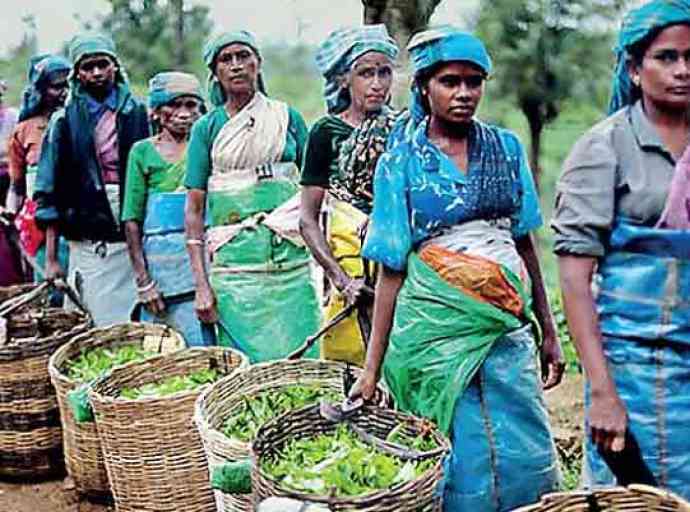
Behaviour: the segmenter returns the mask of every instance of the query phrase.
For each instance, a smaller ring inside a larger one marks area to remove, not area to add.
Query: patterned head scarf
[[[28,75],[28,83],[23,92],[22,97],[22,101],[18,121],[20,122],[35,116],[38,112],[41,106],[43,94],[47,86],[57,75],[69,73],[71,66],[70,62],[66,59],[60,56],[48,54],[41,54],[33,57],[29,60]]]
[[[418,33],[412,38],[407,48],[409,52],[414,74],[416,78],[436,64],[455,61],[469,62],[477,66],[488,76],[492,70],[492,61],[482,41],[475,36],[450,25],[442,25]],[[426,113],[423,106],[421,91],[416,81],[413,85],[409,115],[401,118],[394,128],[389,141],[390,148],[402,140],[410,136],[425,117]]]
[[[319,47],[315,58],[317,67],[326,80],[324,95],[329,113],[336,114],[347,109],[351,101],[349,91],[341,85],[340,78],[349,71],[351,67],[357,59],[366,53],[373,51],[382,53],[394,60],[398,53],[398,48],[383,24],[378,24],[351,28],[345,28],[334,31],[328,37]]]
[[[204,99],[200,82],[193,74],[171,71],[173,72],[162,72],[155,75],[149,82],[149,108],[155,109],[172,101],[181,96],[192,96],[196,97],[203,102]]]
[[[259,59],[261,58],[256,39],[252,33],[244,30],[225,32],[213,37],[204,45],[203,52],[203,58],[206,65],[210,71],[207,82],[207,87],[209,98],[212,104],[216,106],[223,105],[227,99],[224,90],[215,75],[215,62],[216,58],[222,49],[231,44],[239,43],[250,47]],[[263,78],[260,72],[258,79],[258,87],[261,92],[265,94],[265,88]]]
[[[624,18],[615,50],[617,61],[613,81],[611,98],[609,106],[609,115],[635,101],[635,93],[628,73],[629,49],[656,31],[672,25],[684,23],[690,24],[690,0],[654,0],[630,11]]]
[[[125,72],[117,57],[114,41],[107,35],[100,33],[89,33],[76,34],[69,43],[69,57],[73,64],[71,80],[73,85],[77,87],[76,78],[76,71],[81,60],[85,57],[93,55],[106,55],[112,58],[116,63],[118,67],[118,71],[116,75],[116,82],[127,83],[127,77]]]

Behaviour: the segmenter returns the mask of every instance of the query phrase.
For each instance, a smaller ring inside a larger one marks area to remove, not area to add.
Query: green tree
[[[36,26],[34,17],[30,15],[21,19],[25,27],[22,39],[18,45],[10,49],[7,59],[0,59],[0,77],[7,81],[8,91],[3,100],[4,103],[15,106],[19,105],[22,90],[25,84],[28,64],[30,58],[37,53],[38,49],[36,34]]]
[[[113,9],[102,21],[102,29],[112,35],[132,81],[139,84],[144,83],[154,74],[160,71],[175,69],[194,73],[201,77],[205,76],[206,72],[199,53],[212,28],[208,7],[198,5],[190,6],[185,4],[184,0],[173,0],[166,2],[159,0],[109,0]]]
[[[627,1],[622,0],[503,0],[501,2],[485,1],[481,5],[477,22],[477,32],[491,49],[495,67],[495,77],[490,83],[491,96],[512,100],[519,108],[527,120],[530,136],[530,161],[537,184],[539,184],[541,144],[544,127],[557,118],[566,100],[577,98],[588,103],[594,102],[602,108],[606,100],[613,63],[612,49],[615,23]]]

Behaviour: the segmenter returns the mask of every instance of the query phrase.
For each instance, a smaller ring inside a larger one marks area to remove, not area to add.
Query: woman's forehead
[[[357,58],[353,64],[353,68],[364,66],[372,66],[390,65],[392,62],[391,58],[387,55],[381,52],[375,51],[370,51]]]
[[[218,56],[225,55],[229,55],[242,52],[247,51],[254,53],[253,49],[248,45],[239,42],[235,42],[225,46],[218,52]]]
[[[477,65],[467,61],[452,61],[441,64],[434,74],[435,77],[446,75],[454,75],[465,76],[480,75],[484,76],[485,72]]]

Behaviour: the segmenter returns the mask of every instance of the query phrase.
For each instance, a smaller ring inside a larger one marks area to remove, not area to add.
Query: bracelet
[[[205,241],[202,239],[188,239],[187,238],[186,243],[188,246],[201,246],[205,245]]]
[[[157,286],[157,285],[156,281],[152,279],[149,283],[144,286],[140,287],[138,285],[137,290],[140,293],[145,293],[151,290]]]

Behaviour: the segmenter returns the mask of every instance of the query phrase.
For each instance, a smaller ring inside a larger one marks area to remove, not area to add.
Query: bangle
[[[187,238],[186,243],[188,246],[201,246],[205,245],[205,241],[202,239],[188,239]]]
[[[149,283],[144,286],[140,287],[138,285],[137,290],[140,293],[144,293],[149,291],[156,287],[157,285],[156,281],[152,279]]]

